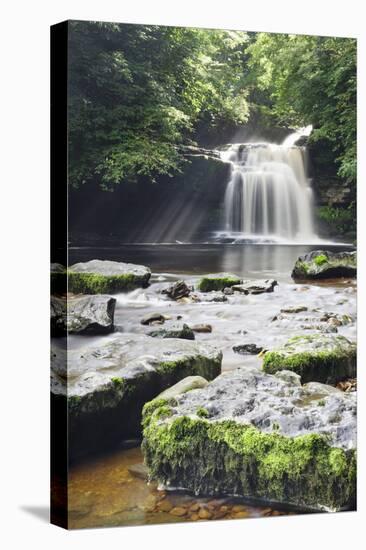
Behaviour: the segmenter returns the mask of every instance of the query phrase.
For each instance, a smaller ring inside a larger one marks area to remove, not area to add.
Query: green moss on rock
[[[199,280],[197,288],[202,292],[206,292],[223,290],[224,288],[233,286],[234,285],[240,284],[241,280],[238,276],[228,273],[219,273],[217,274],[210,274],[203,277]]]
[[[357,271],[357,257],[356,252],[342,252],[336,253],[329,251],[313,251],[298,258],[292,272],[292,277],[297,280],[316,279],[323,279],[339,277],[356,277]]]
[[[69,270],[68,273],[68,288],[70,292],[88,294],[97,294],[112,293],[122,291],[128,291],[140,286],[133,275],[129,274],[108,276],[90,273],[75,273]]]
[[[286,437],[277,432],[265,433],[250,425],[240,424],[231,420],[211,422],[203,418],[184,416],[174,416],[162,422],[159,410],[167,405],[155,403],[154,410],[145,415],[146,407],[144,411],[144,433],[143,450],[150,477],[165,485],[184,487],[198,494],[234,494],[267,501],[284,502],[310,508],[336,510],[352,505],[355,498],[356,460],[355,452],[333,447],[325,435],[311,434],[295,437]]]
[[[334,384],[346,378],[353,378],[356,374],[356,346],[348,340],[342,336],[328,335],[318,335],[314,334],[307,336],[297,336],[292,338],[282,346],[278,348],[265,353],[262,367],[265,372],[269,374],[274,374],[281,370],[287,370],[292,371],[301,376],[302,383],[313,381],[321,382],[329,384]]]

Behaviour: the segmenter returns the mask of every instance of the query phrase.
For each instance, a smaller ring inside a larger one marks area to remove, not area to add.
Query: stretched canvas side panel
[[[55,300],[65,300],[67,285],[66,272],[63,267],[67,265],[67,149],[67,68],[68,22],[64,22],[51,27],[51,263],[51,311]],[[67,529],[67,513],[68,493],[67,489],[68,469],[67,415],[66,387],[60,388],[60,381],[52,380],[51,385],[51,522]],[[61,341],[62,353],[57,355],[64,364],[57,367],[66,373],[67,361],[67,336]],[[51,312],[51,334],[54,331]],[[57,393],[53,392],[57,384]]]

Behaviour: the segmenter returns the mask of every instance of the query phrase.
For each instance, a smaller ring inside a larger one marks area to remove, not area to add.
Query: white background
[[[1,429],[0,434],[0,539],[4,549],[37,547],[41,549],[138,547],[179,549],[220,548],[323,549],[364,548],[366,519],[365,510],[365,389],[363,380],[365,368],[365,318],[361,307],[365,300],[365,189],[366,185],[365,162],[366,85],[365,80],[365,26],[361,0],[305,0],[234,0],[223,2],[212,0],[111,1],[107,0],[3,1],[1,11],[1,103],[0,134],[2,141],[0,220],[1,249],[0,346]],[[163,526],[118,528],[67,532],[48,524],[49,444],[48,318],[49,218],[49,25],[67,19],[85,19],[156,24],[165,24],[359,37],[359,254],[359,280],[363,287],[359,291],[359,427],[359,512],[351,513]]]

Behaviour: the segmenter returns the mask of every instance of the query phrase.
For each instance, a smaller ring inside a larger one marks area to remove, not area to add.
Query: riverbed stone
[[[189,296],[192,289],[182,280],[179,280],[174,283],[165,289],[162,290],[162,294],[163,294],[167,295],[170,299],[174,300],[178,300]]]
[[[115,445],[124,439],[141,436],[141,413],[144,403],[151,400],[163,391],[187,376],[198,375],[210,381],[221,372],[222,353],[216,348],[207,344],[178,339],[166,339],[160,340],[141,335],[123,334],[114,334],[106,342],[91,344],[80,349],[67,351],[67,363],[65,359],[66,351],[53,346],[52,355],[52,397],[62,405],[62,400],[67,396],[69,441],[70,455],[74,456]]]
[[[206,292],[223,290],[228,287],[238,284],[240,284],[241,280],[237,275],[230,273],[217,273],[213,274],[208,274],[202,277],[198,282],[197,289],[202,292]]]
[[[245,280],[240,284],[236,284],[231,287],[234,292],[239,292],[247,295],[251,294],[255,295],[274,291],[274,287],[278,285],[277,281],[273,279],[260,279],[256,280]]]
[[[343,379],[356,377],[356,345],[343,336],[330,334],[311,334],[292,337],[285,344],[266,352],[263,359],[263,370],[271,375],[283,369],[292,371],[300,375],[302,382],[316,381],[329,384],[336,384]]]
[[[238,344],[240,345],[236,345],[232,348],[234,352],[239,354],[246,355],[255,355],[260,354],[264,347],[258,346],[255,344]]]
[[[67,300],[53,296],[51,298],[51,330],[53,335],[62,335],[67,333],[74,334],[105,334],[114,331],[114,312],[116,303],[116,299],[110,296],[102,295],[92,295],[90,296],[69,296]]]
[[[356,251],[350,252],[335,252],[320,250],[316,250],[299,257],[295,264],[292,273],[292,278],[301,280],[312,279],[325,279],[341,277],[356,277],[357,271],[357,255]]]
[[[163,324],[166,319],[167,321],[170,317],[158,312],[154,312],[146,315],[141,319],[140,323],[143,325],[150,325],[156,323]]]
[[[195,335],[191,328],[186,324],[182,325],[172,325],[168,328],[163,328],[154,330],[148,333],[150,337],[161,338],[178,338],[190,340],[195,340]]]
[[[157,399],[145,405],[143,414],[144,438],[142,447],[150,478],[164,486],[185,489],[199,495],[236,495],[268,505],[273,503],[305,509],[334,511],[354,507],[356,487],[356,394],[346,394],[334,388],[329,393],[323,385],[313,387],[291,382],[291,376],[285,380],[250,367],[243,367],[222,374],[202,389],[183,394],[171,400]]]
[[[91,294],[123,292],[132,290],[139,287],[147,287],[151,274],[150,268],[140,265],[104,260],[90,260],[92,261],[78,263],[71,266],[67,271],[68,277],[68,288],[70,292]]]

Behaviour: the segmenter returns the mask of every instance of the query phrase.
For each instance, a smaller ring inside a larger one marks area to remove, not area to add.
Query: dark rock
[[[74,264],[67,270],[68,280],[68,287],[70,292],[93,294],[122,292],[132,290],[138,287],[147,287],[151,274],[150,269],[145,266],[105,260],[92,260],[87,262]]]
[[[169,400],[159,399],[144,406],[144,440],[142,446],[150,477],[162,485],[186,489],[197,495],[234,495],[255,499],[264,503],[278,503],[316,510],[334,511],[354,507],[356,486],[356,394],[346,394],[335,388],[320,384],[301,386],[299,376],[283,371],[277,376],[266,375],[254,368],[244,367],[221,375],[203,389],[192,391]]]
[[[67,349],[67,362],[65,361],[66,351],[53,346],[51,372],[53,405],[57,414],[57,407],[64,407],[67,398],[68,416],[68,438],[70,457],[76,457],[89,452],[104,450],[119,445],[121,440],[138,437],[141,433],[141,413],[144,403],[156,397],[160,393],[188,376],[197,375],[210,380],[217,376],[221,370],[222,353],[212,346],[187,340],[171,339],[160,340],[139,335],[119,334],[110,338],[102,345],[94,344],[77,350]]]
[[[179,338],[183,339],[194,340],[195,338],[194,332],[192,330],[186,323],[181,326],[171,326],[166,329],[160,329],[149,332],[149,336],[160,338]]]
[[[162,291],[162,295],[163,294],[167,295],[170,299],[177,300],[189,296],[192,289],[182,280],[179,280]]]
[[[250,294],[256,295],[257,294],[261,294],[267,292],[274,292],[274,287],[278,285],[278,281],[271,279],[267,280],[247,280],[243,281],[240,285],[236,285],[232,286],[233,291],[242,293],[247,295]]]
[[[243,344],[241,345],[237,345],[232,348],[235,353],[243,354],[244,355],[251,354],[256,355],[260,353],[263,349],[263,347],[259,347],[255,344]]]
[[[55,335],[61,335],[66,333],[87,334],[104,334],[114,331],[114,313],[116,302],[115,298],[103,295],[96,296],[68,297],[68,300],[51,296],[51,332]]]
[[[301,280],[310,279],[325,279],[343,277],[356,277],[357,271],[357,257],[356,252],[342,252],[336,253],[328,251],[317,250],[299,257],[295,264],[292,273],[292,278]]]
[[[293,306],[280,309],[281,313],[298,313],[308,311],[308,308],[305,306],[299,305],[301,306]]]

